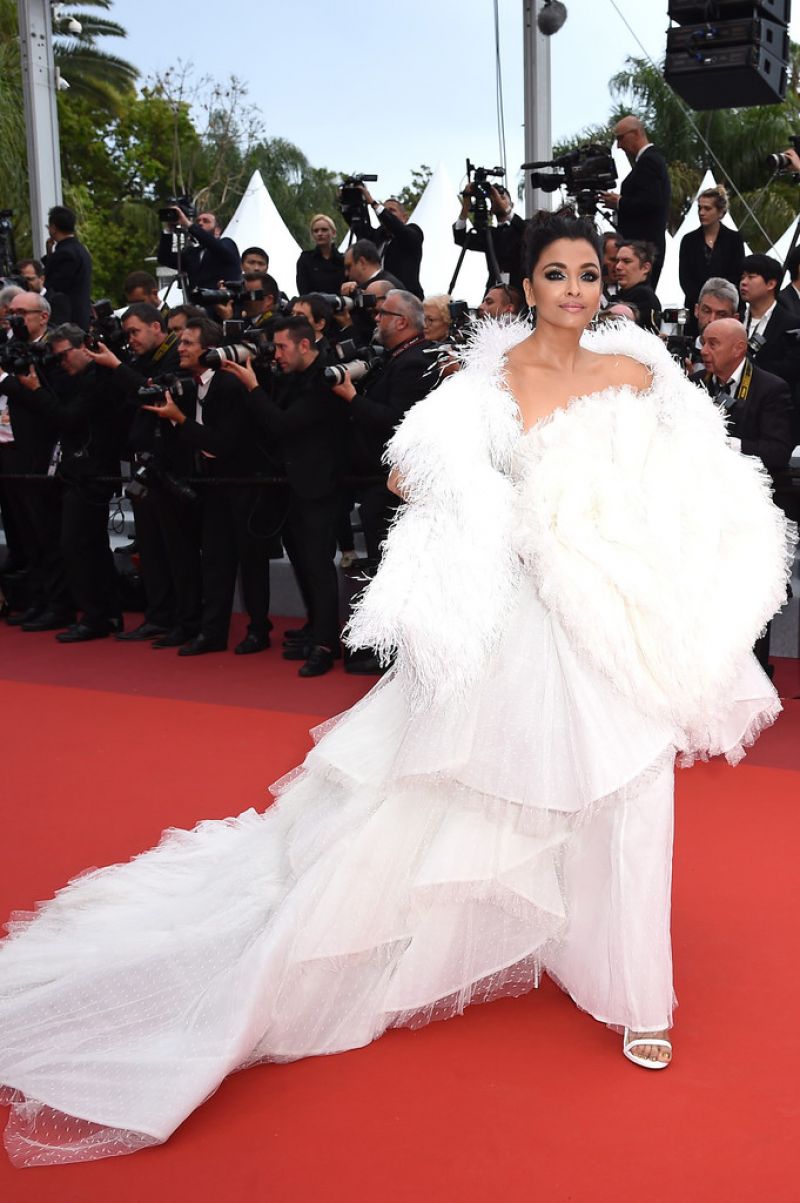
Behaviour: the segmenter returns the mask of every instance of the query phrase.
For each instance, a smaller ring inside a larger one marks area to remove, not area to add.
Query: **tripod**
[[[465,240],[460,252],[456,267],[448,286],[448,294],[452,296],[466,253],[469,248],[469,239],[470,233],[483,234],[485,242],[483,249],[485,253],[489,270],[491,281],[490,287],[503,283],[493,239],[492,230],[488,220],[488,214],[485,209],[480,207],[475,209],[473,216],[473,231],[465,231]]]
[[[13,210],[3,208],[0,212],[0,275],[9,276],[13,274],[17,258],[12,224]]]

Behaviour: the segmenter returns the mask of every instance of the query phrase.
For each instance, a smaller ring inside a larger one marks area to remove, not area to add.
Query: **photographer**
[[[250,406],[258,422],[280,445],[289,482],[290,501],[284,538],[307,609],[308,619],[304,638],[286,647],[284,658],[305,661],[297,672],[304,678],[322,675],[330,670],[339,652],[338,580],[334,562],[336,547],[335,532],[339,509],[338,483],[344,467],[347,408],[333,393],[323,374],[327,360],[316,348],[314,331],[303,316],[294,316],[275,323],[275,361],[283,375],[272,397],[259,387],[253,367],[227,362],[224,370],[239,379],[249,391]]]
[[[507,285],[500,284],[490,287],[476,311],[479,318],[490,317],[496,319],[506,316],[511,317],[516,316],[521,312],[523,305],[523,296],[517,290]]]
[[[117,636],[122,642],[158,641],[158,647],[179,646],[199,631],[201,592],[199,526],[199,508],[180,492],[176,470],[189,477],[193,472],[192,457],[184,455],[182,464],[175,429],[143,409],[139,390],[148,380],[172,376],[179,371],[178,335],[164,331],[160,311],[149,303],[133,304],[121,320],[133,358],[125,364],[103,344],[91,355],[96,364],[111,371],[110,388],[122,411],[126,445],[132,464],[136,483],[125,488],[132,504],[146,600],[143,623]],[[188,416],[194,396],[178,393],[176,401]]]
[[[108,537],[108,508],[114,485],[98,478],[118,476],[116,408],[108,403],[109,378],[107,370],[96,367],[86,346],[84,332],[74,324],[65,324],[54,329],[49,344],[62,370],[50,378],[50,387],[43,387],[35,366],[18,379],[26,391],[24,404],[54,426],[59,439],[53,454],[52,466],[62,485],[61,548],[71,595],[82,617],[55,637],[61,643],[77,643],[101,638],[122,627],[116,575]]]
[[[267,495],[272,490],[246,482],[247,478],[273,474],[268,448],[252,418],[245,389],[236,379],[206,363],[209,358],[220,360],[210,352],[220,345],[222,335],[218,326],[207,318],[190,319],[181,334],[178,346],[181,371],[193,375],[197,386],[192,408],[180,407],[168,389],[161,404],[142,406],[163,421],[176,424],[179,448],[193,456],[196,474],[207,478],[202,497],[202,610],[200,632],[178,649],[179,656],[194,656],[226,650],[237,574],[240,570],[242,593],[249,620],[247,636],[235,647],[236,655],[250,654],[269,648],[269,556],[280,554],[277,528]],[[242,483],[214,483],[216,478],[241,478]]]
[[[333,243],[336,237],[336,226],[332,219],[324,214],[316,214],[311,220],[309,229],[315,244],[314,249],[302,251],[297,261],[296,278],[298,294],[303,295],[313,292],[330,293],[338,293],[345,278],[344,258]]]
[[[7,496],[28,566],[29,602],[27,609],[9,619],[10,625],[20,625],[24,631],[61,630],[74,620],[74,607],[68,587],[61,547],[61,499],[59,491],[47,482],[20,480],[10,485]],[[3,474],[45,476],[51,462],[56,433],[52,423],[26,403],[27,395],[12,362],[6,361],[11,373],[0,382],[0,395],[5,397],[6,438],[0,457]],[[24,323],[24,330],[3,345],[3,351],[10,356],[16,350],[26,366],[32,351],[44,349],[47,343],[50,308],[48,301],[39,292],[18,292],[9,303],[8,316],[15,324]],[[42,366],[39,370],[44,380],[46,369]]]
[[[424,237],[423,231],[417,224],[409,222],[407,210],[396,198],[389,198],[382,204],[374,200],[366,185],[362,183],[359,188],[367,205],[371,206],[379,221],[379,228],[373,231],[370,238],[377,247],[383,267],[401,282],[400,286],[421,299],[423,295],[419,279]]]
[[[778,302],[787,309],[794,319],[800,319],[800,246],[794,246],[786,261],[786,268],[789,272],[790,282],[778,293]]]
[[[637,240],[623,240],[618,247],[615,264],[615,270],[619,289],[614,300],[619,303],[629,303],[635,306],[639,314],[638,326],[659,334],[661,307],[651,282],[653,261],[655,249],[651,243]]]
[[[70,300],[65,294],[47,290],[45,283],[45,269],[43,263],[35,259],[23,259],[16,264],[14,270],[15,274],[24,280],[28,290],[45,297],[50,305],[51,315],[51,324],[57,325],[70,320]]]
[[[476,185],[468,183],[462,194],[461,211],[453,226],[453,238],[456,245],[485,254],[487,258],[488,277],[486,287],[487,292],[496,284],[503,282],[511,285],[521,293],[522,287],[522,247],[526,222],[518,215],[513,213],[513,202],[506,188],[501,185],[488,184],[490,208],[497,224],[490,231],[502,280],[495,280],[489,259],[487,243],[487,231],[480,228],[467,229],[467,220],[470,214]]]
[[[256,246],[247,247],[242,253],[241,258],[242,275],[245,276],[250,272],[265,273],[269,271],[269,256],[263,248]]]
[[[637,117],[630,115],[621,119],[613,130],[619,148],[623,150],[631,164],[631,169],[621,186],[619,193],[608,191],[600,193],[603,200],[609,207],[617,210],[617,228],[623,239],[651,242],[656,249],[650,285],[655,290],[663,266],[665,250],[665,235],[671,200],[671,184],[665,159],[649,140],[641,122]]]
[[[794,394],[800,383],[800,341],[795,333],[800,327],[800,321],[777,303],[777,292],[783,272],[782,266],[777,260],[766,254],[751,254],[744,259],[740,284],[741,299],[746,303],[744,322],[752,358],[760,368],[784,379]]]
[[[331,360],[333,352],[332,344],[329,336],[333,329],[333,311],[331,305],[319,293],[311,293],[307,295],[300,295],[291,302],[291,316],[306,318],[314,333],[315,343],[315,349],[326,357],[326,362]]]
[[[233,239],[222,237],[222,229],[215,215],[207,212],[198,214],[196,220],[192,222],[178,205],[172,209],[175,218],[163,229],[158,249],[158,264],[185,272],[190,290],[198,288],[216,289],[223,280],[239,281],[242,276],[242,267],[238,250]],[[178,253],[173,248],[173,238],[177,230],[192,241]]]
[[[619,291],[619,285],[616,274],[616,257],[623,238],[614,231],[605,231],[602,236],[602,246],[603,250],[602,263],[603,295],[607,303],[614,302]]]
[[[791,433],[791,398],[789,389],[784,381],[755,365],[748,353],[748,340],[744,327],[737,319],[726,318],[709,323],[704,332],[702,356],[707,373],[706,387],[725,414],[731,445],[743,454],[759,458],[771,474],[784,469],[789,463],[794,443]],[[765,632],[757,641],[754,651],[765,671],[772,677],[772,670],[769,664],[769,623]]]
[[[48,252],[44,257],[45,283],[47,292],[66,295],[69,305],[69,320],[84,329],[88,329],[90,319],[91,303],[92,259],[88,251],[75,235],[76,215],[72,210],[63,206],[54,206],[48,213]]]
[[[169,306],[160,300],[157,280],[149,273],[145,271],[132,271],[125,279],[123,285],[123,292],[126,302],[130,306],[143,303],[147,303],[155,308],[164,316],[169,312]]]
[[[727,280],[720,277],[711,277],[703,284],[693,314],[698,332],[691,357],[686,359],[684,366],[687,374],[705,385],[707,381],[702,378],[705,371],[702,359],[702,338],[706,328],[711,322],[731,318],[737,318],[739,305],[738,289]]]

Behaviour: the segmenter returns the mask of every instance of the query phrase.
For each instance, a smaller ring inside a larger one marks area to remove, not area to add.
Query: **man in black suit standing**
[[[470,211],[473,186],[469,184],[464,189],[460,214],[453,226],[453,238],[456,245],[486,254],[489,273],[486,285],[486,292],[500,282],[510,285],[522,294],[522,249],[526,222],[518,215],[513,213],[513,202],[507,189],[501,185],[488,184],[491,210],[496,222],[490,232],[501,279],[495,280],[488,252],[487,231],[479,228],[468,229],[467,222]]]
[[[794,319],[800,320],[800,246],[795,246],[787,259],[786,267],[790,275],[790,282],[778,293],[778,300],[790,313]]]
[[[423,295],[419,279],[424,235],[422,229],[415,223],[409,222],[407,212],[402,203],[395,198],[389,198],[383,203],[374,200],[365,184],[361,184],[359,189],[363,192],[365,202],[372,207],[379,221],[379,227],[368,236],[376,244],[384,269],[401,281],[401,287],[422,299]]]
[[[719,405],[725,409],[731,445],[743,454],[758,457],[773,475],[787,466],[793,449],[791,396],[788,386],[782,379],[759,368],[748,356],[748,339],[743,325],[736,318],[725,318],[710,323],[704,330],[702,354],[707,373],[704,383]],[[753,650],[769,676],[769,626]]]
[[[240,569],[244,604],[249,616],[248,633],[234,650],[241,655],[261,651],[269,646],[269,555],[278,554],[277,534],[262,506],[267,490],[258,484],[243,483],[249,478],[270,473],[269,450],[251,415],[245,388],[238,380],[203,362],[209,349],[219,345],[222,335],[220,328],[208,318],[190,318],[178,341],[181,371],[192,373],[196,384],[195,411],[188,416],[168,392],[166,404],[142,407],[177,425],[179,444],[193,452],[196,474],[207,478],[202,499],[202,563],[203,597],[200,632],[178,649],[179,656],[193,656],[226,650],[237,574]],[[215,478],[241,478],[242,483],[215,483]]]
[[[91,304],[92,261],[89,251],[75,236],[76,216],[72,210],[63,206],[54,206],[48,213],[48,253],[44,256],[45,284],[47,294],[64,294],[69,300],[69,321],[87,331],[90,322]]]
[[[252,367],[227,362],[224,369],[248,388],[250,405],[259,424],[276,439],[283,456],[291,497],[284,536],[307,609],[308,619],[305,635],[296,644],[288,644],[283,658],[305,661],[298,670],[300,677],[316,677],[329,671],[339,653],[340,628],[335,534],[340,505],[337,489],[344,469],[347,405],[333,393],[323,374],[329,359],[317,349],[314,329],[303,315],[278,320],[274,330],[275,360],[282,374],[273,393],[261,388]]]
[[[631,171],[621,185],[620,193],[607,192],[600,194],[607,205],[617,210],[617,229],[624,239],[647,240],[655,245],[656,255],[650,283],[655,290],[663,264],[665,251],[665,233],[668,220],[671,197],[671,187],[666,161],[648,138],[641,121],[636,117],[630,115],[621,119],[614,128],[614,135],[618,145],[625,153],[631,163]]]
[[[107,478],[119,475],[117,410],[109,398],[109,371],[94,364],[84,341],[85,333],[71,322],[53,330],[49,345],[60,364],[61,372],[50,377],[48,388],[43,386],[34,367],[19,380],[27,391],[27,405],[52,425],[58,436],[51,467],[62,485],[61,548],[71,595],[82,617],[55,637],[60,643],[78,643],[105,637],[122,626],[116,574],[108,538],[108,505],[115,488]]]
[[[239,281],[242,277],[242,267],[238,248],[232,239],[223,237],[220,223],[214,213],[202,212],[193,223],[180,208],[175,207],[175,221],[166,226],[162,232],[158,250],[158,263],[186,273],[190,289],[202,288],[217,289],[221,281]],[[182,251],[179,257],[173,246],[173,236],[178,226],[191,241]]]
[[[767,254],[753,254],[745,258],[740,286],[740,296],[747,306],[743,320],[751,349],[751,356],[758,367],[783,379],[790,387],[796,412],[800,398],[800,332],[800,317],[796,317],[783,305],[777,303],[777,292],[782,274],[782,264]],[[793,422],[796,435],[800,438],[800,422],[795,411]]]

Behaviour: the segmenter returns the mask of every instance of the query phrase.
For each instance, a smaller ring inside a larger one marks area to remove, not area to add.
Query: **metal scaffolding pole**
[[[550,39],[540,32],[537,25],[537,16],[543,5],[541,0],[523,0],[524,94],[524,162],[549,160],[552,156]],[[529,182],[529,173],[525,175],[525,202],[526,216],[530,216],[538,209],[551,209],[553,194],[532,188]]]
[[[28,158],[31,227],[34,255],[40,259],[45,250],[47,235],[47,213],[52,206],[62,203],[61,169],[56,94],[57,82],[52,43],[51,6],[49,0],[17,0]]]

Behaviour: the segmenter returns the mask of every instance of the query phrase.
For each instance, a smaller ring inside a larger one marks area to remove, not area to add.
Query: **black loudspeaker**
[[[679,24],[726,21],[739,17],[754,16],[754,9],[758,10],[757,15],[788,26],[791,13],[791,0],[670,0],[668,7],[668,17]]]
[[[787,81],[786,65],[762,49],[752,46],[725,47],[707,52],[700,63],[688,57],[685,52],[666,55],[665,81],[695,110],[749,107],[779,103],[785,97]]]
[[[682,25],[668,30],[665,81],[695,110],[736,108],[778,103],[785,98],[789,55],[788,21],[791,7],[790,0],[763,0],[759,3],[736,0],[671,0],[668,15]]]

